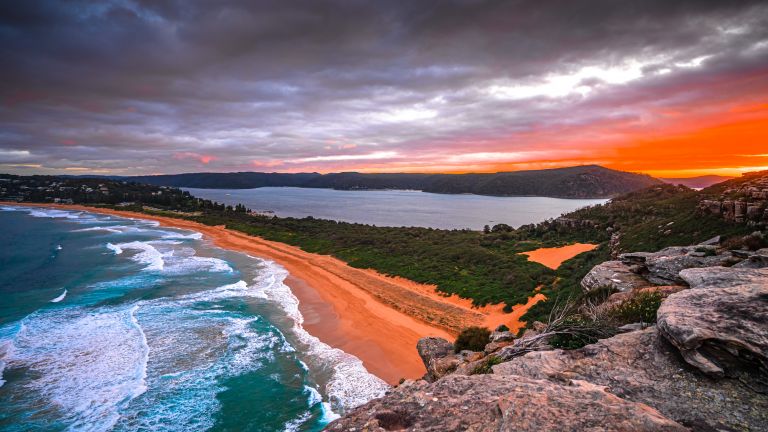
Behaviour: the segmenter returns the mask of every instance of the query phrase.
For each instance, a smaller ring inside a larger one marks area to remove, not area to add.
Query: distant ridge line
[[[246,189],[264,187],[293,187],[324,188],[342,190],[365,190],[408,189],[434,193],[455,194],[465,193],[495,196],[540,196],[562,198],[608,198],[654,185],[662,184],[662,181],[648,175],[614,170],[597,165],[585,165],[562,168],[490,173],[446,174],[407,173],[372,173],[344,172],[324,174],[314,173],[274,173],[252,172],[217,173],[194,173],[142,176],[119,177],[119,179],[161,186],[215,189]]]

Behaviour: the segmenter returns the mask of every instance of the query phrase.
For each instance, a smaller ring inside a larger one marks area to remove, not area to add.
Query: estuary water
[[[195,196],[231,205],[241,203],[255,211],[272,212],[278,216],[299,218],[309,216],[317,218],[382,226],[411,226],[447,229],[469,229],[480,230],[485,225],[504,223],[513,227],[540,222],[583,207],[605,203],[607,199],[563,199],[543,197],[499,197],[464,194],[436,194],[417,191],[393,190],[348,191],[328,189],[285,187],[265,187],[253,189],[211,189],[183,188]]]
[[[272,262],[217,248],[202,239],[200,233],[160,227],[155,222],[55,209],[0,206],[0,431],[224,431],[317,431],[344,410],[382,394],[387,385],[366,371],[359,359],[324,344],[303,330],[298,302],[284,282],[286,271]]]

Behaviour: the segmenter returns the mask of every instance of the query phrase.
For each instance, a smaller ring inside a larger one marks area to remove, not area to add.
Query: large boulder
[[[687,429],[645,405],[624,400],[608,392],[604,388],[585,382],[575,381],[564,384],[530,378],[488,375],[464,376],[452,375],[430,384],[420,381],[396,388],[380,399],[373,400],[327,426],[328,431],[363,431],[376,432],[398,430],[427,431],[466,431],[483,432],[512,431],[516,432],[557,430],[562,432],[573,431],[683,431]]]
[[[680,278],[692,288],[722,288],[748,285],[753,286],[768,286],[768,268],[755,269],[751,268],[715,267],[706,268],[686,269],[680,272]]]
[[[632,268],[650,282],[657,285],[671,285],[685,283],[679,274],[683,269],[730,265],[737,263],[741,260],[728,253],[717,255],[715,246],[699,245],[684,247],[669,247],[653,253],[643,252],[628,253],[620,255],[620,261]]]
[[[679,349],[685,361],[708,375],[718,378],[726,376],[737,377],[750,383],[754,387],[768,394],[768,284],[711,289],[692,289],[679,292],[669,296],[659,309],[657,315],[657,323],[660,333]]]
[[[644,287],[650,286],[650,283],[636,273],[632,272],[628,266],[620,261],[607,261],[593,267],[581,281],[581,287],[586,292],[592,291],[598,288],[605,287],[609,287],[624,292]]]
[[[450,365],[441,360],[452,355],[454,351],[454,344],[442,338],[434,337],[426,337],[420,339],[417,343],[417,351],[427,370],[427,379],[433,381],[456,368],[460,362],[456,360],[455,365]]]
[[[562,382],[573,380],[584,380],[600,386],[606,386],[610,392],[621,398],[653,407],[667,417],[696,430],[768,430],[768,395],[756,392],[751,387],[736,379],[714,380],[704,375],[681,360],[677,349],[658,334],[656,327],[618,335],[580,349],[567,351],[559,350],[532,352],[508,362],[493,366],[493,374],[508,375],[509,380],[518,380],[518,376]]]

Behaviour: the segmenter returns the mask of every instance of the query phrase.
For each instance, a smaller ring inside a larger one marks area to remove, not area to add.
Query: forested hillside
[[[295,174],[243,172],[235,173],[195,173],[171,175],[129,177],[125,180],[165,186],[222,189],[237,189],[273,186],[293,186],[313,188],[329,188],[343,190],[386,189],[408,189],[450,194],[469,193],[483,195],[508,196],[541,196],[565,198],[606,198],[661,183],[661,181],[646,175],[613,170],[594,165],[554,169],[493,173],[465,174],[361,173],[351,172],[323,174],[313,173],[299,173]]]

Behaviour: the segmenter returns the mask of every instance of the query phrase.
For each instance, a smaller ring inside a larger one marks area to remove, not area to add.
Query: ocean
[[[255,211],[268,211],[282,217],[300,217],[312,216],[317,218],[382,226],[410,226],[446,229],[467,229],[481,230],[485,224],[492,226],[501,223],[514,227],[540,222],[583,207],[605,203],[607,199],[565,199],[542,197],[500,197],[465,194],[437,194],[418,191],[396,190],[347,191],[341,190],[288,187],[265,187],[253,189],[212,189],[182,188],[196,197],[204,198],[231,205],[241,203]]]
[[[283,282],[288,273],[270,261],[214,247],[194,232],[161,227],[155,222],[55,209],[0,206],[0,431],[199,431],[316,431],[346,410],[383,393],[386,383],[367,372],[358,358],[326,345],[302,329],[298,301]]]

